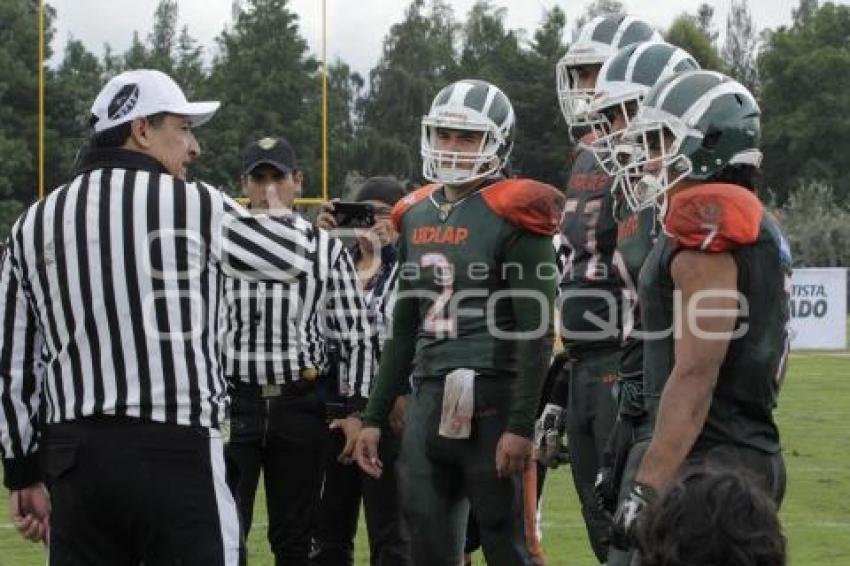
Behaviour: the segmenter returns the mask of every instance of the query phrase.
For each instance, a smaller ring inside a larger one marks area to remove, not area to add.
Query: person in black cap
[[[405,396],[397,397],[389,427],[382,438],[379,450],[388,472],[378,480],[367,476],[352,461],[351,450],[361,425],[357,410],[346,411],[346,403],[336,403],[344,410],[331,421],[331,432],[325,467],[325,478],[313,561],[316,566],[349,566],[353,563],[354,543],[358,522],[361,498],[364,504],[370,551],[371,565],[404,566],[410,564],[409,534],[401,516],[394,465],[398,453]],[[353,200],[372,205],[375,215],[375,224],[369,231],[372,237],[358,237],[350,249],[366,299],[371,319],[375,325],[372,351],[376,358],[373,369],[377,371],[377,363],[391,316],[397,264],[396,245],[398,237],[390,218],[390,210],[406,193],[401,183],[392,177],[371,177],[362,184]],[[334,202],[325,204],[317,220],[319,226],[328,230],[337,229],[333,214]],[[351,384],[348,389],[362,391],[357,384]]]
[[[289,217],[296,226],[316,235],[318,252],[316,270],[292,283],[248,283],[233,279],[225,282],[222,364],[226,378],[233,384],[230,438],[226,451],[229,483],[235,495],[246,535],[250,529],[255,495],[261,470],[264,478],[268,515],[268,538],[277,564],[307,565],[320,497],[327,432],[325,403],[317,385],[321,377],[335,370],[346,383],[358,383],[372,373],[371,327],[352,258],[342,242],[292,212]],[[280,138],[263,138],[250,145],[243,154],[243,187],[251,201],[252,211],[269,207],[269,197],[279,197],[278,207],[291,209],[300,185],[294,151],[288,142]]]
[[[269,209],[265,190],[273,184],[279,197],[285,206],[291,210],[295,199],[301,195],[303,176],[297,165],[295,152],[288,140],[281,138],[265,137],[249,145],[244,153],[241,185],[246,196],[249,200],[252,209]]]

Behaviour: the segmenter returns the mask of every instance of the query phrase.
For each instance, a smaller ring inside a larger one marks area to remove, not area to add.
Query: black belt
[[[266,399],[280,397],[295,397],[310,393],[316,389],[316,383],[319,371],[314,368],[303,368],[299,373],[299,378],[285,381],[282,383],[273,383],[262,385],[243,382],[238,380],[234,380],[235,394]]]

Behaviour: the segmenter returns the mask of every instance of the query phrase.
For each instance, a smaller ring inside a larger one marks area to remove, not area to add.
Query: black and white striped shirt
[[[376,274],[365,285],[365,301],[375,328],[372,343],[372,350],[375,361],[373,369],[376,372],[384,342],[392,326],[392,313],[396,296],[395,291],[397,280],[398,271],[397,252],[393,246],[385,246],[381,251],[381,264]],[[356,259],[357,252],[353,253]]]
[[[293,219],[303,232],[313,234],[317,243],[317,259],[313,273],[292,283],[250,282],[229,278],[225,283],[225,320],[223,327],[222,351],[225,375],[231,380],[256,385],[291,383],[302,379],[303,370],[316,370],[319,374],[327,372],[330,361],[328,357],[328,343],[333,342],[339,346],[340,382],[349,386],[348,394],[359,394],[372,372],[372,330],[363,295],[351,257],[340,240],[294,214]]]
[[[217,339],[222,284],[226,274],[253,280],[292,280],[314,270],[317,241],[285,218],[253,217],[225,194],[202,183],[186,183],[168,175],[157,161],[141,153],[115,149],[93,151],[75,178],[29,208],[14,224],[0,271],[0,314],[3,318],[3,331],[0,335],[0,451],[6,468],[7,482],[23,481],[37,458],[40,420],[57,423],[92,415],[122,415],[158,422],[218,427],[227,399]]]

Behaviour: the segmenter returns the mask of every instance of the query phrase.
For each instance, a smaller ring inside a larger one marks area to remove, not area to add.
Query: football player
[[[633,212],[659,206],[664,230],[645,261],[638,284],[644,334],[644,399],[654,431],[627,498],[620,504],[614,519],[614,539],[630,539],[642,511],[659,490],[669,485],[685,465],[741,467],[757,479],[764,490],[779,504],[784,493],[785,477],[778,432],[772,414],[784,374],[789,342],[788,324],[791,263],[789,248],[777,223],[755,194],[762,154],[759,150],[760,110],[750,91],[722,73],[690,70],[661,82],[647,94],[637,115],[627,127],[614,155],[621,165],[616,172],[627,204]]]
[[[602,452],[616,415],[614,389],[621,345],[619,325],[620,281],[612,262],[616,245],[617,227],[613,217],[612,179],[598,164],[592,152],[579,145],[566,190],[566,208],[556,243],[559,263],[563,271],[559,295],[560,333],[572,359],[565,367],[570,368],[554,386],[539,422],[540,440],[550,438],[547,429],[560,428],[565,419],[572,473],[592,548],[600,562],[605,562],[610,521],[596,508],[593,488]],[[558,96],[563,114],[574,140],[584,137],[585,144],[593,138],[590,129],[597,117],[589,113],[597,78],[602,65],[620,49],[633,43],[662,39],[646,21],[626,15],[612,15],[594,19],[583,27],[578,37],[556,68]],[[542,462],[557,461],[557,450],[550,450],[542,440],[537,451]]]
[[[618,223],[617,248],[612,259],[621,280],[623,297],[622,322],[624,343],[617,376],[618,414],[601,459],[594,489],[598,508],[608,516],[613,515],[619,500],[626,496],[651,432],[643,405],[643,344],[639,335],[640,323],[636,284],[639,272],[659,232],[657,213],[652,206],[634,214],[626,205],[623,195],[618,191],[619,185],[613,187],[615,217]],[[603,65],[596,84],[596,95],[589,109],[594,116],[595,139],[590,146],[601,167],[611,176],[616,172],[616,162],[613,158],[614,150],[623,132],[637,112],[639,105],[651,87],[677,73],[699,69],[698,63],[685,50],[663,42],[646,42],[625,47]],[[613,547],[608,550],[607,565],[612,566],[631,564],[631,554]]]
[[[515,118],[510,101],[500,89],[481,80],[461,80],[440,90],[422,121],[421,144],[424,177],[432,183],[401,200],[392,214],[399,233],[399,273],[392,334],[386,341],[375,386],[363,417],[363,427],[354,452],[359,465],[373,477],[382,474],[377,445],[394,396],[411,373],[414,388],[408,403],[399,464],[401,503],[410,528],[413,564],[433,566],[455,566],[461,562],[469,504],[476,515],[485,558],[489,564],[533,564],[524,532],[522,505],[522,473],[531,466],[533,428],[541,382],[552,346],[551,314],[554,307],[556,279],[551,241],[562,213],[563,196],[551,186],[525,179],[506,179],[502,176],[512,145]]]

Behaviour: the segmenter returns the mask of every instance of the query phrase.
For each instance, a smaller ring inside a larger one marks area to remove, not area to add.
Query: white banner
[[[847,298],[847,270],[843,268],[800,268],[794,270],[792,279],[791,304],[792,349],[842,349],[846,348]]]

